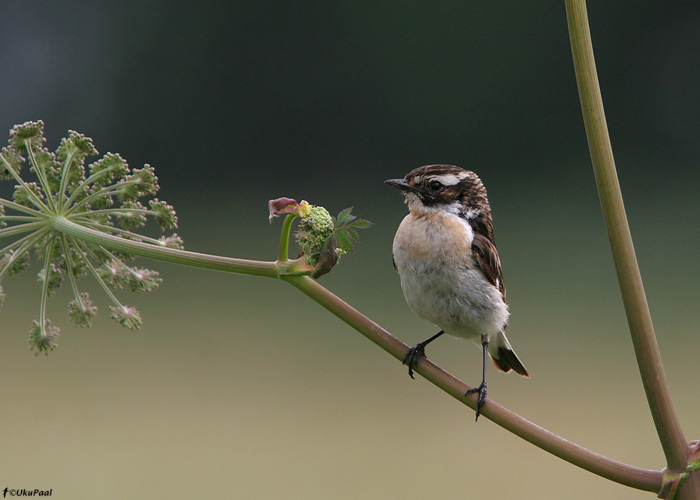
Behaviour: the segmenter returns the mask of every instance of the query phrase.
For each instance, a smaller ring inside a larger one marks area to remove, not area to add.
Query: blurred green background
[[[640,383],[610,257],[587,152],[570,56],[563,2],[171,2],[144,0],[137,2],[2,2],[0,11],[0,127],[43,118],[51,149],[70,128],[92,137],[99,152],[119,152],[133,165],[154,164],[162,187],[160,196],[178,209],[181,234],[190,250],[257,259],[274,259],[280,223],[268,226],[266,200],[284,195],[326,206],[334,213],[348,206],[377,225],[362,234],[362,244],[321,282],[411,345],[435,332],[408,310],[391,264],[391,239],[405,211],[400,196],[382,182],[427,163],[452,163],[477,171],[489,189],[512,314],[508,335],[533,376],[530,380],[490,372],[489,396],[540,425],[596,451],[642,467],[661,468],[664,462]],[[29,326],[39,311],[39,290],[32,272],[3,282],[7,296],[0,320],[0,488],[53,488],[54,499],[195,498],[325,499],[498,498],[654,498],[595,477],[542,452],[483,419],[475,425],[472,412],[420,379],[412,382],[400,364],[293,289],[275,281],[153,264],[165,280],[160,289],[147,297],[122,297],[142,311],[145,326],[138,332],[123,330],[107,318],[105,297],[94,294],[102,313],[91,330],[74,329],[66,318],[67,289],[52,300],[50,317],[63,328],[58,351],[35,358],[26,345]],[[623,193],[674,400],[688,439],[700,437],[697,360],[700,350],[698,293],[700,114],[700,4],[694,2],[589,2],[594,44]],[[430,347],[429,357],[470,384],[478,382],[481,356],[475,344],[445,338]]]

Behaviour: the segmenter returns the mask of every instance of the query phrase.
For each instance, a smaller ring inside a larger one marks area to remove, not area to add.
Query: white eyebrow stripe
[[[459,176],[454,174],[445,174],[441,175],[435,175],[430,177],[431,180],[437,181],[441,183],[445,186],[450,186],[458,184],[461,180]]]

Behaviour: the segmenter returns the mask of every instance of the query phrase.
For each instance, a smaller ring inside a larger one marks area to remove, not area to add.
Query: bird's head
[[[472,219],[480,215],[490,215],[490,208],[485,187],[479,177],[473,172],[451,165],[440,165],[425,165],[409,172],[403,179],[388,179],[386,183],[399,189],[404,193],[406,203],[412,213],[438,212],[442,211],[459,215],[468,219]]]

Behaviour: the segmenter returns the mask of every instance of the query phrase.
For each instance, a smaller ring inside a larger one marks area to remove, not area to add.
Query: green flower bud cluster
[[[371,223],[352,215],[352,207],[344,209],[334,219],[324,207],[312,205],[305,201],[298,203],[291,198],[284,197],[269,201],[270,217],[274,217],[282,214],[291,214],[299,218],[298,230],[295,235],[297,243],[307,264],[313,268],[310,276],[317,278],[329,272],[337,263],[341,255],[353,251],[353,242],[359,241],[357,230],[371,227]]]
[[[333,233],[334,227],[334,222],[332,217],[328,211],[322,206],[311,205],[307,215],[301,217],[296,234],[296,239],[301,251],[304,255],[306,262],[311,266],[316,266],[319,262],[324,246]]]
[[[117,299],[115,292],[124,289],[139,293],[155,290],[161,281],[156,271],[131,266],[133,256],[65,235],[53,228],[53,221],[60,217],[87,228],[115,236],[158,246],[182,249],[183,241],[175,234],[154,239],[132,231],[145,226],[151,219],[164,230],[177,228],[177,217],[172,206],[154,197],[160,187],[153,167],[131,168],[119,154],[109,153],[89,165],[86,160],[98,154],[90,138],[71,130],[54,153],[44,147],[43,122],[35,121],[15,126],[10,133],[9,145],[0,150],[0,181],[14,181],[13,199],[0,198],[0,241],[7,239],[0,247],[0,280],[29,268],[32,253],[42,265],[37,278],[42,291],[39,319],[30,328],[29,344],[37,353],[55,349],[59,330],[46,316],[48,298],[53,295],[63,283],[69,283],[74,296],[68,305],[68,316],[76,326],[89,327],[97,312],[88,294],[79,290],[78,279],[90,275],[95,278],[112,303],[110,316],[125,327],[135,329],[142,325],[141,316],[135,308],[124,305]],[[0,306],[5,297],[0,285]],[[21,169],[26,161],[29,169]]]

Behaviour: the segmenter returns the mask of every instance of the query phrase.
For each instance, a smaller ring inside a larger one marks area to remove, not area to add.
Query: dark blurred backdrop
[[[267,225],[267,199],[285,195],[327,206],[333,213],[348,206],[377,224],[363,234],[361,246],[321,282],[411,345],[435,332],[407,309],[391,264],[391,239],[405,211],[399,195],[382,182],[427,163],[452,163],[477,171],[489,190],[512,313],[509,337],[533,375],[531,381],[491,373],[489,396],[551,430],[602,453],[643,467],[662,468],[663,461],[636,369],[595,190],[575,86],[563,2],[141,2],[0,2],[0,129],[32,119],[44,119],[50,149],[70,128],[89,135],[100,152],[119,152],[134,166],[152,163],[160,177],[161,197],[176,207],[187,249],[255,259],[275,259],[280,223]],[[641,498],[642,494],[602,480],[545,454],[484,420],[473,423],[473,413],[421,380],[411,381],[398,363],[288,286],[272,281],[155,264],[165,281],[151,296],[123,298],[141,309],[145,322],[138,334],[121,329],[107,319],[106,300],[94,294],[102,313],[90,331],[71,327],[65,313],[66,289],[51,302],[51,319],[63,327],[59,350],[36,359],[27,349],[26,336],[39,307],[39,289],[32,274],[4,281],[7,298],[0,317],[0,488],[54,488],[54,498],[448,498]],[[700,4],[696,2],[589,2],[592,32],[609,126],[632,231],[673,394],[688,439],[700,437],[697,396],[699,199],[700,177]],[[472,385],[479,380],[479,350],[470,343],[446,338],[430,349],[430,357]]]

